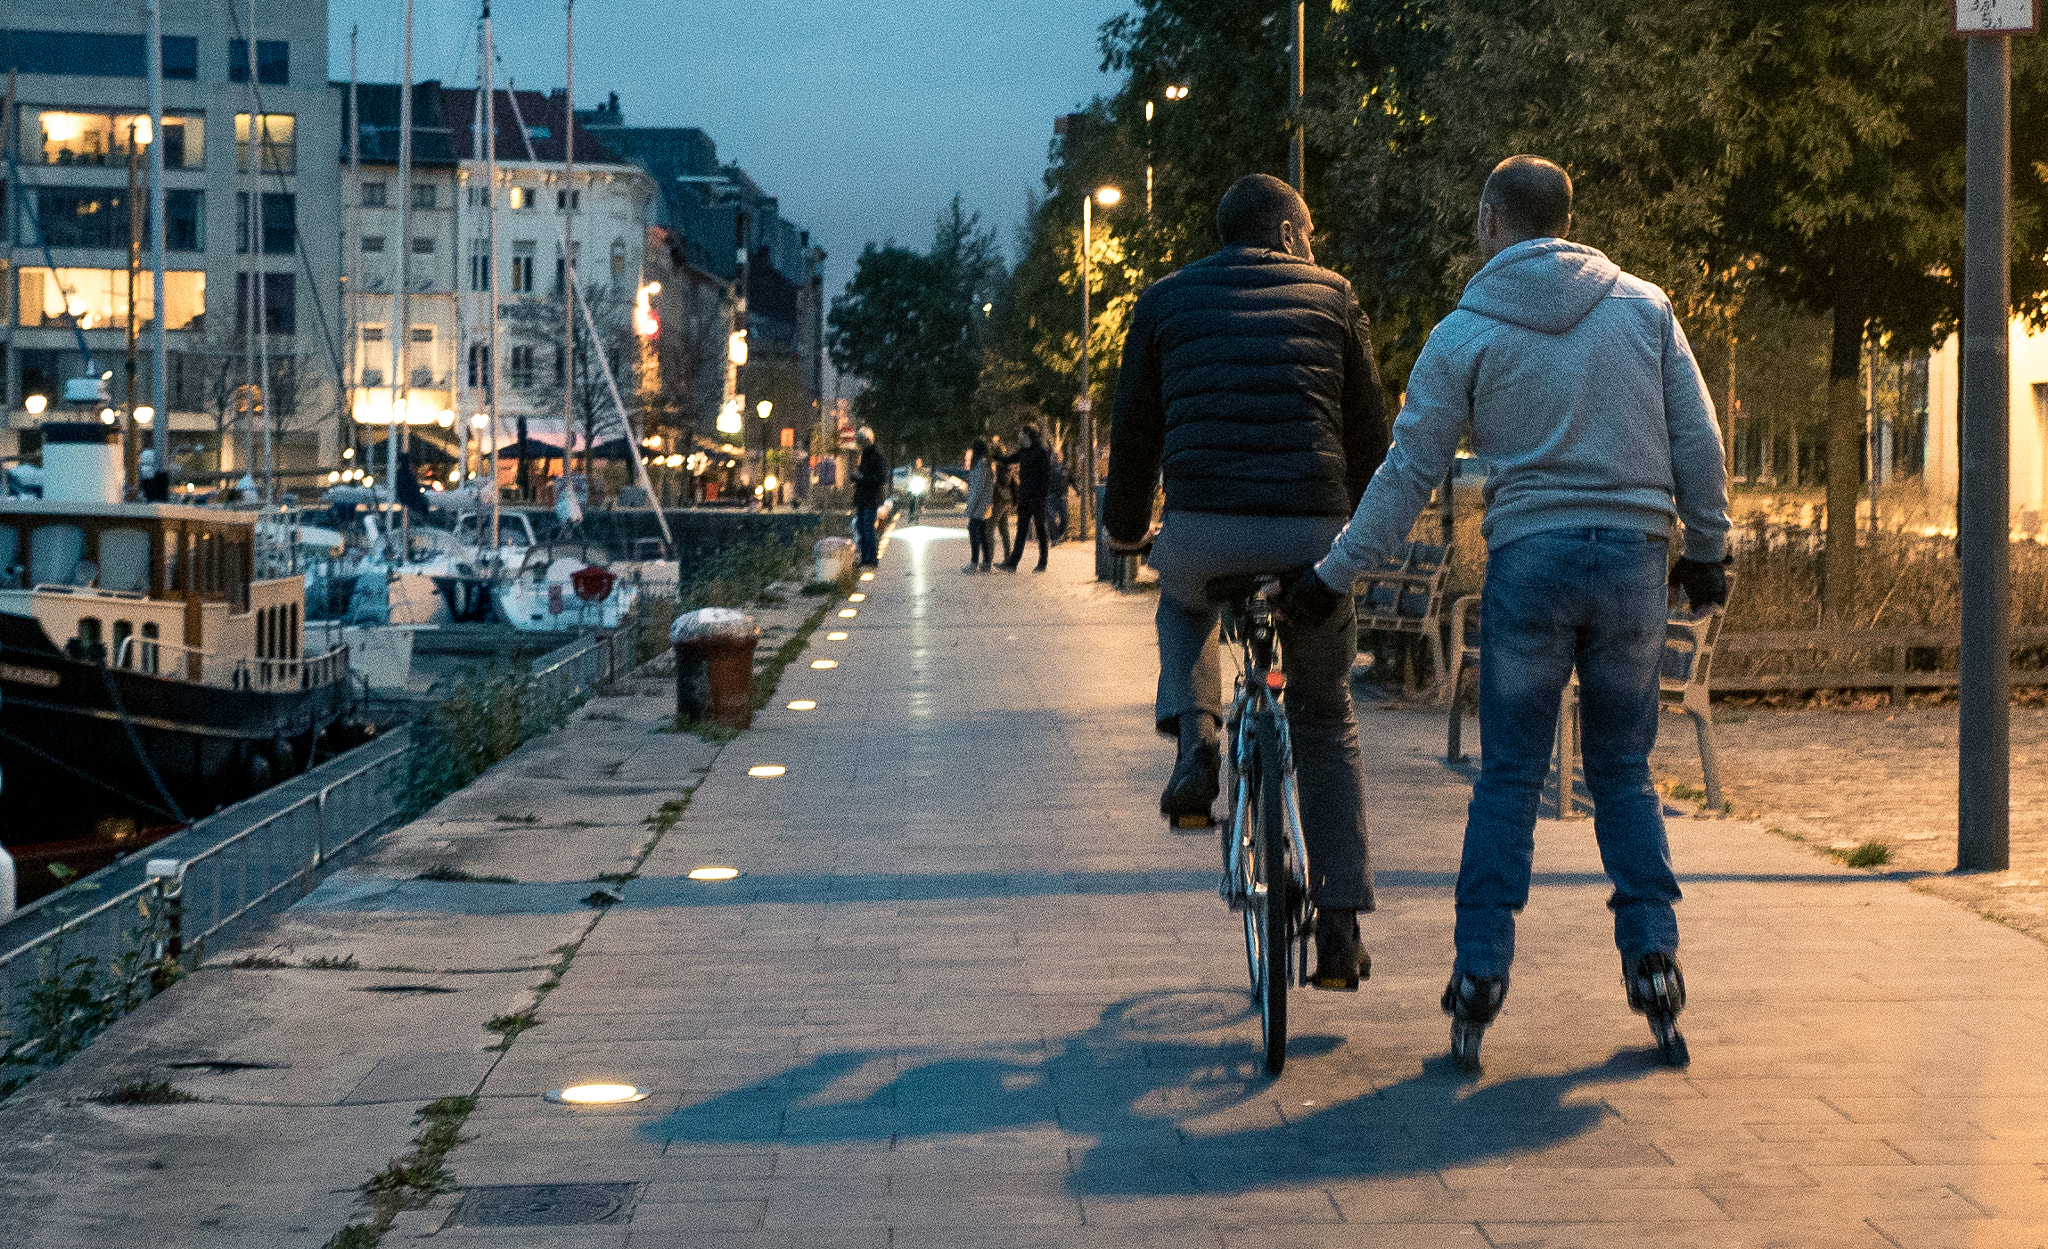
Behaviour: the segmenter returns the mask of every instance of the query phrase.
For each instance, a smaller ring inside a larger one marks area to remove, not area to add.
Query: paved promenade
[[[1674,818],[1694,1065],[1684,1073],[1657,1066],[1646,1026],[1625,1009],[1590,822],[1544,822],[1513,988],[1475,1083],[1448,1070],[1441,1012],[1467,778],[1443,766],[1441,714],[1368,709],[1362,716],[1382,909],[1364,925],[1375,974],[1360,995],[1297,994],[1291,1060],[1278,1082],[1262,1077],[1237,923],[1216,898],[1214,840],[1168,833],[1155,810],[1171,747],[1150,732],[1152,598],[1096,587],[1085,549],[1058,548],[1049,574],[963,576],[964,534],[933,525],[898,532],[863,600],[828,618],[754,729],[722,747],[654,729],[672,705],[660,686],[605,699],[324,886],[265,935],[126,1020],[88,1054],[0,1107],[0,1242],[11,1244],[322,1245],[361,1210],[354,1190],[413,1138],[412,1113],[437,1096],[479,1096],[446,1163],[461,1190],[399,1215],[384,1244],[907,1249],[912,1246],[1521,1247],[2013,1247],[2048,1246],[2048,959],[2039,942],[1893,880],[1837,866],[1751,822]],[[607,1222],[549,1227],[480,1226],[488,1201],[512,1185],[612,1185],[541,1195],[559,1210],[581,1199]],[[118,1081],[167,1079],[205,1100],[169,1106],[102,1107],[85,1097]],[[548,1090],[595,1080],[639,1084],[651,1095],[626,1106],[571,1109],[542,1100]],[[532,1025],[499,1050],[485,1024],[521,1012],[554,979]],[[595,876],[638,870],[610,908],[588,906]],[[414,881],[438,864],[509,882]],[[711,865],[739,870],[729,882],[688,879]]]

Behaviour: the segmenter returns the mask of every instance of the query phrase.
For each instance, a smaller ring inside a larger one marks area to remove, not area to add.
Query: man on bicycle
[[[1392,447],[1352,518],[1314,574],[1290,585],[1280,610],[1306,619],[1346,603],[1354,578],[1393,551],[1449,467],[1462,434],[1490,468],[1484,529],[1489,551],[1482,609],[1480,707],[1484,752],[1470,807],[1457,889],[1456,962],[1442,1005],[1453,1017],[1453,1058],[1476,1070],[1480,1036],[1503,1002],[1514,951],[1515,921],[1530,889],[1534,826],[1565,687],[1575,667],[1580,681],[1585,775],[1595,801],[1595,834],[1614,889],[1610,902],[1630,1006],[1649,1017],[1667,1059],[1682,1066],[1686,1054],[1673,1022],[1684,1001],[1674,904],[1681,897],[1647,760],[1655,738],[1669,585],[1682,588],[1695,611],[1725,604],[1726,494],[1722,448],[1711,400],[1664,291],[1624,272],[1593,248],[1568,242],[1573,187],[1565,171],[1547,160],[1519,155],[1497,165],[1486,184],[1476,218],[1481,267],[1453,312],[1435,327],[1410,376]],[[1667,574],[1667,550],[1681,523],[1685,552]]]
[[[1218,791],[1221,682],[1217,634],[1219,607],[1204,588],[1216,577],[1302,568],[1324,555],[1387,449],[1384,406],[1366,320],[1346,279],[1314,264],[1311,217],[1299,194],[1279,179],[1255,173],[1233,183],[1218,205],[1219,250],[1156,283],[1141,296],[1132,314],[1116,399],[1104,523],[1114,549],[1137,550],[1150,529],[1155,481],[1163,476],[1166,512],[1149,561],[1160,573],[1162,594],[1156,617],[1160,664],[1155,713],[1156,728],[1179,741],[1178,760],[1160,802],[1163,815],[1181,820],[1208,817]],[[1374,907],[1362,797],[1361,762],[1347,679],[1356,653],[1355,616],[1348,606],[1313,627],[1281,622],[1287,703],[1318,924],[1315,984],[1353,991],[1370,969],[1355,916]]]

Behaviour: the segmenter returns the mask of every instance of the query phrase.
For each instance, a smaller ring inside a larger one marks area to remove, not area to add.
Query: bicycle
[[[1210,600],[1224,603],[1223,637],[1240,648],[1240,662],[1233,701],[1224,725],[1220,791],[1228,806],[1222,825],[1223,876],[1219,892],[1232,910],[1243,915],[1248,971],[1260,1014],[1266,1071],[1277,1077],[1286,1059],[1287,995],[1290,980],[1302,988],[1308,985],[1308,943],[1315,928],[1315,908],[1309,896],[1307,851],[1300,816],[1299,793],[1283,696],[1286,682],[1280,670],[1277,623],[1272,606],[1281,586],[1273,575],[1256,575],[1213,579],[1206,587]]]

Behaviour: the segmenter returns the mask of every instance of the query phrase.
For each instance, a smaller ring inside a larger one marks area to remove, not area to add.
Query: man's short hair
[[[1570,228],[1573,194],[1572,180],[1563,168],[1544,158],[1518,154],[1500,162],[1487,178],[1481,201],[1493,205],[1513,231],[1539,237],[1563,237]]]
[[[863,426],[858,428],[856,436],[857,441],[863,441],[871,444],[876,441],[876,435],[871,427]]]
[[[1243,176],[1232,184],[1221,199],[1217,212],[1217,226],[1220,238],[1226,245],[1264,245],[1276,243],[1282,221],[1292,221],[1299,229],[1308,226],[1308,210],[1300,195],[1285,181],[1267,174],[1256,173]]]

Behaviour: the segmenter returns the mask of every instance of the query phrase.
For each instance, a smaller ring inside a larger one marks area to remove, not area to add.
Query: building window
[[[436,358],[435,351],[436,331],[433,325],[415,325],[410,328],[408,360],[409,385],[415,388],[427,388],[434,386]]]
[[[14,30],[6,33],[8,68],[24,74],[142,78],[147,74],[147,50],[145,38],[139,35]],[[197,40],[193,36],[165,37],[162,41],[163,76],[167,79],[194,80],[197,76]]]
[[[361,206],[366,207],[385,207],[387,203],[387,193],[386,184],[380,180],[362,183],[361,194]]]
[[[431,236],[414,237],[411,241],[411,253],[417,255],[432,255],[435,251],[435,239]]]
[[[289,193],[264,192],[261,197],[262,233],[262,249],[264,254],[289,255],[296,252],[296,219],[295,196]],[[246,254],[249,249],[249,193],[237,193],[238,208],[237,225],[237,254]]]
[[[70,327],[75,320],[80,329],[126,328],[128,308],[128,270],[103,269],[25,267],[19,268],[18,324],[24,327]],[[203,328],[205,277],[204,271],[165,271],[167,316],[164,327],[172,331]],[[153,277],[146,270],[136,292],[136,310],[143,324],[153,320]]]
[[[101,113],[31,108],[23,110],[33,118],[24,118],[26,133],[40,137],[40,145],[29,156],[51,165],[90,165],[125,164],[130,152],[130,137],[141,123],[148,121],[145,113]],[[203,168],[203,117],[169,116],[164,117],[165,165],[171,169]]]
[[[610,262],[610,273],[614,285],[622,285],[626,277],[626,247],[623,240],[615,240],[611,247]]]
[[[482,389],[488,387],[490,379],[489,345],[482,343],[474,343],[469,346],[468,357],[468,386],[473,389]]]
[[[509,360],[511,385],[516,389],[529,387],[535,382],[535,348],[529,345],[511,347]]]
[[[525,211],[533,208],[534,194],[531,188],[516,186],[508,188],[507,198],[508,206],[512,211]]]
[[[296,333],[295,303],[295,273],[264,273],[261,287],[265,333],[291,336]],[[236,331],[238,335],[246,333],[248,321],[248,273],[237,274],[236,311]]]
[[[261,151],[261,173],[294,174],[296,167],[295,114],[264,114],[258,116],[256,129]],[[237,170],[244,173],[249,170],[250,114],[236,114]]]
[[[126,248],[129,244],[130,224],[126,188],[64,187],[34,188],[35,214],[48,244],[53,247]],[[200,251],[203,247],[203,193],[197,190],[166,190],[166,248],[173,251]],[[146,220],[142,225],[142,238],[145,243],[150,235]],[[32,232],[25,232],[24,242],[34,243]]]
[[[382,253],[385,249],[385,237],[380,235],[366,235],[361,238],[361,248],[364,253]]]
[[[268,85],[289,85],[289,45],[287,41],[259,40],[257,41],[256,58],[258,83]],[[246,83],[248,79],[249,55],[247,39],[230,39],[229,44],[229,80],[234,83]]]
[[[528,241],[515,242],[512,260],[512,278],[511,285],[513,293],[530,293],[534,290],[535,243]]]
[[[490,243],[489,238],[474,238],[472,242],[470,260],[470,290],[479,292],[490,291],[492,274]]]
[[[557,192],[557,211],[580,211],[580,190],[562,190]]]
[[[437,206],[437,188],[435,184],[427,183],[415,183],[412,187],[411,207],[416,210],[434,210]]]
[[[490,198],[486,187],[471,186],[466,189],[466,201],[468,206],[474,208],[490,208]]]

